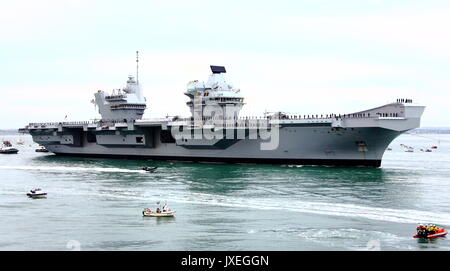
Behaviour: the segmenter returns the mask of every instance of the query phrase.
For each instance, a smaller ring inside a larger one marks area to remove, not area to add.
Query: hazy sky
[[[77,1],[50,0],[30,1],[17,0],[11,1],[0,0],[0,128],[19,128],[30,122],[61,121],[67,114],[69,120],[84,120],[96,118],[98,114],[90,102],[94,92],[100,89],[107,91],[124,86],[128,75],[135,73],[135,51],[140,50],[140,78],[149,107],[144,116],[148,118],[169,115],[188,115],[187,98],[183,93],[187,82],[194,79],[206,80],[210,72],[209,65],[225,65],[229,82],[240,89],[246,100],[242,115],[261,115],[265,111],[283,111],[293,114],[309,114],[350,113],[394,101],[398,98],[408,98],[427,106],[422,119],[422,126],[450,126],[450,1],[343,0],[337,1],[314,0],[228,1],[179,0]]]

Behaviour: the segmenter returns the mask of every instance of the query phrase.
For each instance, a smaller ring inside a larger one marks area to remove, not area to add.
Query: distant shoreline
[[[407,133],[418,134],[450,134],[450,127],[419,127],[421,128],[417,128],[410,131]]]
[[[19,135],[22,134],[18,132],[18,129],[0,129],[0,135]]]

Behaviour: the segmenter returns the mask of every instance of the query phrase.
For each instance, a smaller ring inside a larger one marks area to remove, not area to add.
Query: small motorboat
[[[424,225],[420,224],[417,228],[417,233],[412,237],[417,238],[422,238],[431,239],[439,237],[443,237],[447,234],[447,230],[443,228],[437,226],[433,224],[426,224]]]
[[[9,142],[11,141],[3,141],[3,144],[1,148],[0,149],[0,153],[5,154],[14,154],[18,153],[19,150],[11,146],[13,145]]]
[[[17,154],[19,150],[15,148],[11,147],[4,147],[0,148],[0,153],[5,154]]]
[[[437,146],[432,146],[431,149],[437,149]]]
[[[168,205],[166,204],[164,204],[164,205],[162,208],[158,206],[155,211],[152,210],[148,208],[144,208],[144,209],[142,212],[143,216],[146,217],[172,217],[175,215],[176,211],[170,209]],[[157,204],[159,205],[159,201]]]
[[[45,198],[47,194],[48,193],[44,192],[39,188],[34,188],[36,189],[29,190],[31,191],[27,193],[27,196],[31,198]]]
[[[35,149],[35,152],[49,152],[48,149],[47,149],[43,146],[38,147],[40,148]]]
[[[148,172],[152,172],[157,171],[155,170],[159,167],[144,167],[141,169]]]
[[[175,215],[176,211],[172,210],[160,211],[158,213],[158,209],[155,211],[152,210],[148,208],[144,208],[143,212],[142,213],[144,217],[172,217]]]

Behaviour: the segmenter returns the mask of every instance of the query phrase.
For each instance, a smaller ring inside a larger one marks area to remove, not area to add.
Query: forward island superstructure
[[[293,164],[312,165],[363,166],[379,167],[385,150],[392,140],[402,133],[420,126],[420,119],[425,107],[413,103],[408,99],[399,99],[395,102],[367,110],[348,114],[302,115],[288,115],[280,112],[258,118],[240,116],[240,111],[245,104],[241,91],[225,81],[226,67],[218,66],[211,66],[212,73],[206,82],[190,81],[184,94],[189,98],[187,105],[190,109],[191,116],[186,118],[176,117],[168,117],[157,119],[141,119],[146,107],[146,101],[138,80],[130,75],[125,88],[109,93],[98,91],[95,95],[95,101],[102,119],[95,121],[36,123],[31,123],[18,131],[30,133],[35,142],[46,147],[49,151],[57,155],[186,161],[241,163]]]

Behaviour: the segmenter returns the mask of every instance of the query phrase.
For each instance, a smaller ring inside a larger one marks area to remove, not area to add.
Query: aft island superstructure
[[[413,103],[408,99],[399,99],[395,102],[367,110],[348,114],[302,115],[288,115],[281,112],[257,118],[242,117],[238,114],[245,104],[241,91],[225,81],[226,67],[218,66],[211,66],[212,73],[206,82],[190,81],[184,94],[189,98],[187,105],[190,109],[191,116],[186,118],[176,117],[168,117],[157,119],[141,119],[146,107],[146,101],[137,78],[129,76],[126,87],[113,93],[98,91],[95,95],[95,101],[102,119],[95,121],[36,123],[31,123],[19,131],[30,133],[35,142],[46,147],[49,151],[57,155],[165,160],[238,163],[252,163],[363,166],[379,167],[385,150],[392,140],[401,134],[420,125],[420,119],[425,107]]]

